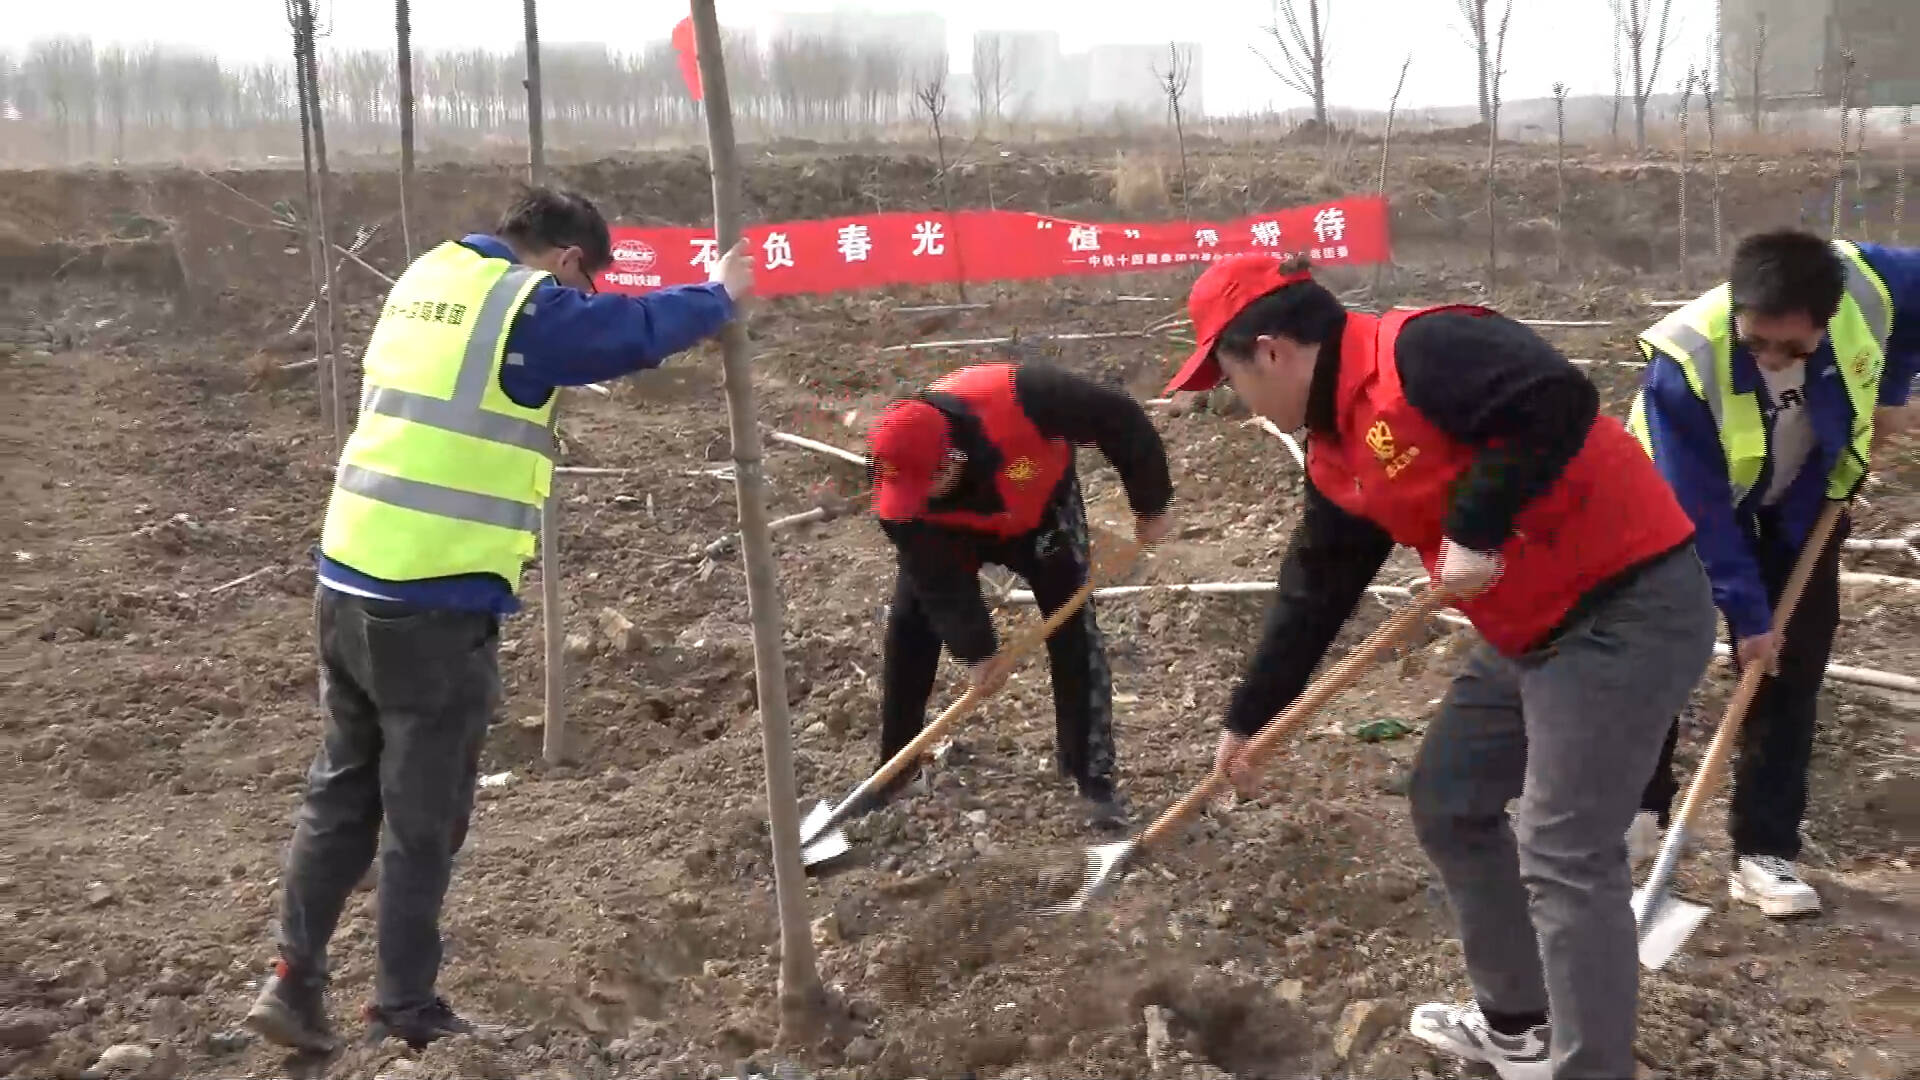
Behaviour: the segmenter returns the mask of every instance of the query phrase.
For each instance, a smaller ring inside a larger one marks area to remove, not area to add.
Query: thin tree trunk
[[[754,643],[756,687],[761,720],[781,948],[779,995],[783,1043],[812,1042],[824,1017],[824,993],[816,966],[799,845],[799,828],[782,639],[781,597],[767,522],[765,484],[745,322],[735,318],[722,330],[721,339],[738,511]],[[712,175],[716,240],[724,252],[741,237],[740,174],[721,40],[714,0],[691,0],[697,55],[702,82]]]
[[[544,649],[544,672],[543,760],[552,766],[566,762],[569,748],[565,705],[564,598],[562,591],[559,517],[561,513],[557,475],[542,510],[539,542]],[[536,0],[524,0],[524,22],[527,71],[523,84],[527,96],[529,149],[528,183],[538,187],[546,182],[543,138]],[[558,405],[556,401],[554,424],[557,447]]]
[[[1707,133],[1707,152],[1711,177],[1710,196],[1710,206],[1714,253],[1717,262],[1724,258],[1724,242],[1721,175],[1717,153],[1717,126],[1714,102],[1715,84],[1710,83],[1703,87],[1703,101]]]
[[[1391,144],[1397,110],[1397,104],[1413,57],[1409,53],[1404,59],[1386,117],[1376,187],[1376,195],[1384,200]],[[1371,294],[1378,300],[1385,263],[1375,263],[1371,286]]]
[[[298,105],[307,214],[308,243],[315,312],[325,303],[327,272],[322,268],[326,258],[314,208],[318,199],[312,148],[312,112],[308,90],[307,67],[307,37],[312,31],[310,0],[292,0],[294,57],[294,86]],[[323,329],[316,324],[314,331],[314,357],[320,392],[321,421],[334,441],[333,448],[336,458],[342,449],[334,416],[337,400],[333,385],[334,374],[326,359],[327,349]]]
[[[1682,287],[1691,290],[1691,272],[1689,254],[1689,208],[1688,191],[1690,171],[1690,143],[1689,120],[1691,98],[1695,81],[1695,73],[1690,69],[1683,83],[1678,120],[1681,138],[1678,165],[1678,191],[1679,203],[1678,256]]]
[[[543,111],[541,91],[540,54],[537,24],[537,0],[524,0],[524,9],[527,74],[525,84],[527,94],[530,168],[537,184],[545,182],[545,162],[543,132]]]
[[[1494,296],[1497,280],[1497,242],[1498,226],[1497,189],[1496,184],[1498,103],[1495,99],[1489,118],[1486,187],[1486,210],[1488,221],[1488,244],[1487,277],[1485,293],[1490,303]]]
[[[320,298],[325,308],[326,352],[323,365],[324,415],[328,417],[336,454],[343,448],[347,433],[347,422],[343,407],[345,379],[342,372],[343,352],[339,342],[337,309],[331,282],[331,261],[326,250],[330,240],[327,211],[332,181],[327,162],[323,106],[320,94],[312,0],[299,0],[303,28],[302,39],[304,62],[303,81],[315,184],[311,192],[310,210],[315,252],[321,283]]]
[[[1893,225],[1891,242],[1896,245],[1901,244],[1906,205],[1908,184],[1907,157],[1913,110],[1911,105],[1903,109],[1899,137],[1896,148],[1896,181],[1893,205]]]
[[[1840,93],[1839,155],[1835,165],[1830,237],[1837,239],[1842,228],[1845,171],[1849,147],[1848,134],[1848,108],[1850,103],[1854,57],[1850,51],[1843,51]]]
[[[1568,88],[1563,84],[1556,84],[1554,88],[1556,116],[1556,150],[1555,167],[1556,189],[1555,241],[1555,262],[1556,278],[1564,273],[1564,229],[1566,198],[1566,189],[1564,168],[1565,150],[1565,105]]]
[[[396,0],[396,29],[400,140],[400,220],[404,250],[408,262],[412,262],[412,253],[409,210],[414,201],[412,187],[414,174],[415,131],[414,120],[415,104],[411,44],[409,0]]]

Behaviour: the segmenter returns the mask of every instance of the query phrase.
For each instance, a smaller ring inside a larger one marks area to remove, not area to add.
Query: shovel
[[[855,809],[874,792],[883,787],[930,748],[954,722],[971,712],[986,696],[971,686],[964,694],[834,807],[818,801],[799,826],[802,864],[810,867],[835,859],[849,850],[851,843],[840,826]],[[1075,616],[1095,589],[1095,574],[1091,569],[1083,585],[1038,627],[1006,646],[1005,654],[1012,659],[1022,657],[1040,646],[1064,623]],[[1118,555],[1123,564],[1131,564],[1142,549],[1136,542]]]
[[[1289,707],[1252,737],[1245,751],[1249,764],[1258,765],[1293,731],[1339,693],[1353,685],[1376,658],[1447,603],[1438,589],[1424,590],[1415,601],[1392,616],[1341,661],[1314,681]],[[1080,911],[1105,892],[1142,850],[1152,847],[1174,834],[1230,782],[1217,768],[1135,837],[1088,848],[1082,888],[1070,899],[1042,910],[1044,914],[1056,915]]]
[[[1649,970],[1659,970],[1673,957],[1709,912],[1708,907],[1671,897],[1672,883],[1687,835],[1695,817],[1721,779],[1748,710],[1767,671],[1760,665],[1745,668],[1702,762],[1697,767],[1680,808],[1667,833],[1645,885],[1635,890],[1632,901],[1638,939],[1637,950],[1641,965]],[[1846,504],[1834,500],[1824,508],[1796,561],[1774,613],[1773,633],[1782,636],[1814,566]]]

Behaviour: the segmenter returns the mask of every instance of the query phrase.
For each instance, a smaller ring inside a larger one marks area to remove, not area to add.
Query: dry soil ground
[[[135,175],[13,174],[0,183],[0,256],[14,345],[4,345],[6,710],[0,736],[0,1075],[73,1078],[122,1043],[148,1076],[553,1077],[719,1076],[739,1060],[839,1077],[1461,1075],[1396,1032],[1409,1004],[1464,992],[1443,898],[1407,827],[1403,780],[1418,737],[1369,744],[1344,729],[1383,716],[1422,727],[1467,639],[1437,627],[1343,698],[1274,767],[1266,795],[1217,813],[1086,920],[1033,920],[995,882],[1023,879],[1030,854],[1064,852],[1091,839],[1051,769],[1051,711],[1043,666],[1032,664],[964,731],[927,791],[854,827],[859,859],[808,886],[821,968],[845,1020],[817,1045],[775,1047],[775,923],[743,575],[736,558],[697,556],[734,521],[723,398],[712,348],[564,406],[567,463],[631,470],[565,482],[564,553],[574,765],[541,764],[538,600],[504,629],[508,700],[488,743],[485,786],[447,908],[444,990],[458,1005],[515,1028],[507,1045],[444,1044],[416,1057],[357,1047],[332,1063],[290,1062],[237,1029],[269,954],[279,859],[319,727],[310,629],[312,558],[332,461],[310,371],[286,371],[285,328],[302,305],[305,262],[257,208],[194,173]],[[1641,1057],[1654,1074],[1698,1078],[1919,1076],[1914,704],[1831,683],[1815,773],[1807,861],[1830,906],[1822,917],[1779,925],[1725,904],[1718,808],[1682,885],[1716,909],[1682,962],[1645,980]],[[1185,280],[1137,280],[974,289],[992,308],[924,318],[892,309],[951,297],[922,293],[774,303],[753,321],[764,424],[857,449],[862,422],[897,385],[925,382],[963,354],[878,351],[912,339],[1145,326],[1177,306],[1117,295],[1182,296]],[[856,513],[777,538],[800,791],[834,798],[871,766],[888,553],[878,531]],[[1123,784],[1141,816],[1204,776],[1219,711],[1260,620],[1260,598],[1154,595],[1100,605],[1116,674]],[[1674,275],[1651,273],[1671,171],[1584,162],[1570,179],[1569,272],[1556,280],[1539,229],[1553,171],[1534,160],[1511,178],[1508,244],[1529,259],[1500,297],[1516,315],[1617,320],[1612,328],[1554,333],[1571,356],[1624,359],[1651,297],[1679,295]],[[1267,580],[1289,532],[1299,477],[1277,439],[1207,411],[1163,418],[1185,528],[1136,580]],[[1440,146],[1395,171],[1400,267],[1386,277],[1387,303],[1460,296],[1475,276],[1472,170]],[[829,157],[757,164],[748,185],[765,218],[927,204],[925,161]],[[1211,211],[1305,199],[1330,185],[1322,153],[1199,154],[1201,205]],[[705,176],[682,158],[582,167],[571,176],[632,220],[700,220]],[[1920,670],[1920,597],[1850,589],[1837,658],[1888,671]],[[1107,161],[1019,156],[1000,166],[999,204],[1114,217]],[[861,499],[856,469],[773,442],[766,452],[775,514]],[[1145,338],[1028,347],[1150,397],[1180,344]],[[432,172],[417,238],[484,225],[508,190],[505,171]],[[1798,219],[1825,181],[1809,164],[1730,175],[1729,223]],[[333,1006],[349,1033],[370,986],[372,892],[364,892],[342,922]],[[1859,535],[1886,534],[1920,516],[1920,472],[1910,451],[1872,495]],[[390,178],[347,176],[338,220],[364,224],[389,214]],[[1125,530],[1126,508],[1110,469],[1084,453],[1094,523]],[[1731,686],[1720,669],[1698,690],[1685,755],[1693,760]],[[263,204],[297,200],[298,177],[254,172],[219,178]],[[362,342],[377,294],[346,278],[346,325]],[[1622,414],[1634,371],[1595,365],[1610,411]],[[1912,575],[1896,556],[1849,556],[1849,567]],[[1350,646],[1386,609],[1369,601],[1341,643]],[[383,236],[368,258],[395,270],[399,245]],[[985,202],[975,171],[959,197]]]

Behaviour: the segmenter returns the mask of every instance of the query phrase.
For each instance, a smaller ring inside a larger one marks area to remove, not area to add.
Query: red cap
[[[909,520],[923,512],[936,475],[949,453],[950,443],[946,418],[936,407],[922,400],[909,399],[888,404],[869,431],[869,460],[877,475],[874,498],[874,512],[880,519],[892,521]]]
[[[1215,386],[1221,381],[1221,369],[1213,354],[1218,337],[1227,324],[1257,298],[1284,286],[1312,279],[1306,270],[1284,272],[1281,261],[1270,255],[1257,253],[1232,256],[1213,262],[1195,282],[1189,295],[1188,308],[1196,336],[1197,348],[1166,387],[1165,393],[1206,390]]]

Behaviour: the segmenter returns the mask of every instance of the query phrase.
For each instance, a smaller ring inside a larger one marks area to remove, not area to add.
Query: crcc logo
[[[657,254],[654,248],[642,240],[628,239],[614,244],[611,252],[613,261],[619,269],[631,272],[643,272],[652,268],[657,260]]]

